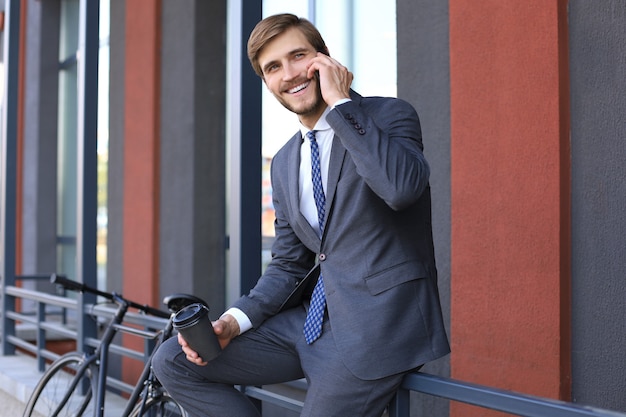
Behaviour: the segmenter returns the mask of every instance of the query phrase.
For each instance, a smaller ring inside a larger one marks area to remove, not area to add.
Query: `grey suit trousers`
[[[306,314],[305,307],[296,307],[272,317],[266,321],[257,329],[253,329],[234,339],[218,357],[203,367],[190,363],[174,337],[160,347],[153,362],[156,375],[173,397],[194,417],[258,417],[259,413],[249,400],[232,385],[263,385],[284,382],[306,377],[309,385],[301,417],[380,417],[401,382],[403,373],[376,380],[362,380],[355,377],[342,363],[336,349],[329,321],[325,320],[322,336],[312,345],[306,345],[302,330]]]

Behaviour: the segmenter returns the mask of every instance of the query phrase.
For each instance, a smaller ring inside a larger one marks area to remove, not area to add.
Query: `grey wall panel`
[[[107,196],[107,212],[108,216],[107,235],[107,289],[119,291],[123,288],[123,210],[124,176],[124,158],[125,86],[125,2],[111,1],[110,12],[110,61],[109,122],[109,154]]]
[[[23,157],[22,172],[23,177],[22,224],[22,273],[27,274],[44,274],[57,272],[57,226],[57,133],[59,68],[58,63],[59,47],[58,42],[49,42],[50,39],[58,39],[60,5],[56,2],[32,2],[26,8],[26,24],[29,29],[26,33],[24,85]],[[35,283],[25,283],[28,289]],[[40,289],[48,287],[39,285]]]
[[[426,156],[431,166],[431,181],[433,220],[433,230],[443,312],[448,328],[450,321],[450,122],[449,33],[448,5],[447,1],[409,0],[398,0],[397,5],[398,94],[402,98],[413,104],[417,109],[421,122]],[[412,415],[432,415],[443,416],[448,414],[448,405],[447,401],[427,396],[421,396],[411,403]],[[446,376],[450,374],[449,355],[426,366],[425,371]]]
[[[223,311],[225,292],[225,112],[226,60],[226,2],[197,0],[188,2],[162,2],[161,108],[160,247],[160,287],[162,296],[172,292],[190,292],[202,297],[210,304],[213,319]]]
[[[626,3],[622,0],[570,0],[569,5],[569,28],[571,99],[572,193],[572,343],[573,399],[577,402],[626,411],[626,286]]]

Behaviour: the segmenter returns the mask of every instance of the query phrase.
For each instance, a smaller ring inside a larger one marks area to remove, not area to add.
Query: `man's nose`
[[[283,65],[283,80],[287,81],[296,78],[299,74],[297,67],[289,63]]]

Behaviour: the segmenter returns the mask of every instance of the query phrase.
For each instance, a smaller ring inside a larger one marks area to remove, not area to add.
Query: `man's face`
[[[270,91],[285,108],[299,115],[303,123],[307,120],[315,122],[326,106],[322,98],[317,76],[307,78],[307,69],[309,61],[316,56],[317,52],[298,29],[292,27],[265,45],[258,57],[258,62],[263,73],[264,82]]]

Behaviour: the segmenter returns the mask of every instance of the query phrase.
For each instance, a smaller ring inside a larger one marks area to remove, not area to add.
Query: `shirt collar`
[[[322,131],[332,129],[326,119],[327,115],[331,112],[331,107],[327,106],[322,115],[321,115],[313,129],[313,130],[318,131]],[[309,129],[301,124],[300,130],[303,138],[305,138],[307,133]]]

